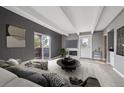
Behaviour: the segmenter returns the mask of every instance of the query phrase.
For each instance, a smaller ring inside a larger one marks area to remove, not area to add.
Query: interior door
[[[92,36],[90,35],[84,35],[86,36],[81,36],[80,39],[80,57],[83,58],[92,58]]]

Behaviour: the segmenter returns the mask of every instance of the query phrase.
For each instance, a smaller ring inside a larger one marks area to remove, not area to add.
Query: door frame
[[[43,40],[43,36],[49,36],[50,40],[49,53],[49,59],[51,59],[51,37],[48,35],[37,32],[34,32],[34,36],[36,34],[41,35],[41,39],[40,41],[43,42],[41,40]],[[43,43],[41,47],[42,49],[42,55],[41,59],[44,59],[43,47]],[[34,48],[34,47],[33,46],[33,48]]]
[[[90,35],[80,35],[79,38],[79,55],[78,53],[79,57],[80,58],[84,58],[82,57],[81,56],[81,38],[85,37],[86,36],[90,36],[91,41],[90,46],[91,46],[90,57],[88,57],[92,59],[92,34],[88,34]]]

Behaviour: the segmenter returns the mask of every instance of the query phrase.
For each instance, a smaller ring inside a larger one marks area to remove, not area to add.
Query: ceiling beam
[[[79,34],[79,32],[78,32],[76,27],[70,18],[66,13],[62,7],[60,7],[61,10],[70,23],[74,29],[74,32],[71,33],[75,33]]]
[[[91,33],[93,34],[96,29],[97,26],[99,22],[103,12],[104,8],[104,6],[100,6],[98,12],[96,19],[94,23],[93,29],[92,29]]]

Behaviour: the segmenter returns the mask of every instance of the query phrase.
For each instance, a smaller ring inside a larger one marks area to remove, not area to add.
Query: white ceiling
[[[87,32],[92,31],[90,32],[99,31],[105,29],[112,21],[121,11],[124,7],[118,6],[114,7],[116,6],[60,6],[62,7],[56,6],[6,6],[3,8],[5,8],[31,20],[52,30],[61,34],[63,34],[67,35],[71,33],[75,33],[79,34],[81,32]]]

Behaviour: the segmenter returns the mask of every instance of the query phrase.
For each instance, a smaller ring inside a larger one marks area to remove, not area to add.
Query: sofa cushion
[[[46,73],[42,75],[49,81],[51,87],[61,87],[66,85],[66,83],[64,79],[60,76],[55,73]]]
[[[20,78],[16,78],[14,79],[10,82],[6,83],[8,84],[3,85],[3,87],[39,87],[41,86],[37,84],[32,82],[25,79]]]
[[[6,68],[6,69],[13,73],[22,78],[25,78],[30,75],[35,74],[35,72],[32,72],[25,69],[21,68],[18,66],[13,66]]]
[[[2,68],[0,68],[0,86],[2,86],[8,82],[9,82],[14,79],[18,77],[14,74]]]
[[[43,61],[31,60],[31,61],[23,63],[25,66],[29,67],[33,67],[44,70],[48,70],[48,62],[47,61]]]
[[[43,74],[36,74],[38,73],[31,75],[25,78],[40,85],[45,87],[49,87],[49,84],[47,80],[44,76],[41,75]]]
[[[10,58],[7,62],[11,65],[18,65],[19,64],[18,60]]]
[[[10,64],[9,64],[4,60],[0,60],[0,67],[5,68],[10,66]]]
[[[24,65],[21,64],[21,65],[12,66],[22,70],[30,72],[42,74],[45,73],[50,73],[47,71],[43,70],[32,67],[28,67]]]

